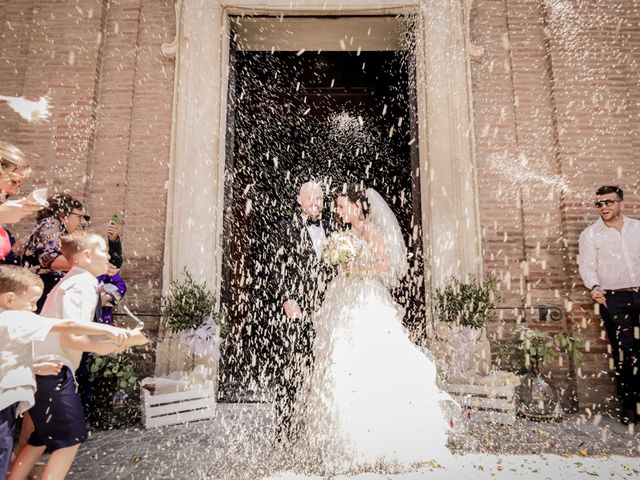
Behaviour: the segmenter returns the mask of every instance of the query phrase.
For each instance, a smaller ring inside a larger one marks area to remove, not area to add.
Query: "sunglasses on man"
[[[601,208],[605,206],[610,207],[608,206],[612,206],[615,203],[619,203],[620,201],[621,200],[616,200],[608,199],[606,200],[596,201],[595,203],[595,207],[597,208]]]

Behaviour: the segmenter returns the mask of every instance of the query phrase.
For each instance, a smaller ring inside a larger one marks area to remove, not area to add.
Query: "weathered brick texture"
[[[566,322],[548,326],[534,322],[535,327],[573,332],[588,342],[580,364],[553,368],[558,379],[568,376],[570,390],[575,388],[580,407],[596,408],[611,407],[614,390],[607,359],[607,340],[602,338],[602,328],[577,272],[577,242],[580,232],[598,217],[592,205],[594,190],[601,184],[619,183],[627,193],[628,214],[635,217],[638,212],[638,129],[638,44],[640,40],[640,4],[634,1],[508,0],[484,0],[474,2],[471,37],[473,43],[485,47],[485,54],[472,63],[474,109],[480,182],[485,268],[500,278],[511,277],[511,290],[503,283],[505,302],[542,303],[563,307]],[[505,162],[495,169],[495,158]],[[517,266],[524,263],[523,271],[518,271]]]
[[[175,16],[172,1],[144,0],[63,0],[40,2],[11,0],[0,2],[0,53],[0,94],[19,95],[34,99],[46,94],[51,97],[52,115],[47,123],[32,124],[22,121],[4,105],[0,105],[0,137],[16,143],[35,158],[35,172],[27,190],[33,185],[49,187],[50,191],[66,191],[82,199],[93,218],[92,228],[103,232],[112,214],[123,216],[122,235],[126,260],[122,272],[130,287],[126,302],[140,312],[158,312],[161,283],[172,106],[174,62],[161,57],[160,44],[172,40],[175,30]],[[33,221],[25,221],[14,229],[22,237],[33,227]],[[153,332],[158,326],[158,318],[150,317],[147,327]]]

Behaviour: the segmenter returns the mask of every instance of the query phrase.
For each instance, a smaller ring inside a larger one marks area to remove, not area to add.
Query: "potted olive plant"
[[[448,347],[447,377],[454,377],[475,372],[483,374],[489,374],[491,359],[489,342],[486,336],[485,325],[495,316],[494,307],[496,299],[496,280],[490,276],[479,278],[475,276],[469,276],[465,281],[453,277],[443,288],[436,290],[434,300],[434,311],[438,324],[436,329],[437,335]]]
[[[221,313],[215,311],[217,302],[214,294],[204,282],[200,283],[194,280],[189,272],[185,268],[182,278],[171,283],[169,290],[162,298],[161,303],[162,327],[164,331],[165,339],[157,356],[156,375],[163,375],[173,371],[183,371],[192,370],[197,364],[203,364],[209,372],[208,376],[215,377],[215,370],[219,356],[220,336],[220,324],[223,318]]]

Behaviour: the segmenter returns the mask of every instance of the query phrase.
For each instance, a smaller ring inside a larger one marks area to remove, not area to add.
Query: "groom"
[[[301,185],[297,198],[299,210],[280,230],[282,236],[279,242],[279,256],[276,261],[279,292],[277,297],[282,305],[284,320],[282,335],[284,344],[280,354],[280,374],[276,381],[276,391],[275,406],[277,439],[283,441],[292,437],[291,418],[296,397],[304,378],[313,364],[312,351],[314,332],[311,316],[320,306],[323,298],[329,272],[323,265],[321,258],[322,249],[329,232],[329,219],[323,216],[324,206],[324,195],[321,185],[312,180]]]

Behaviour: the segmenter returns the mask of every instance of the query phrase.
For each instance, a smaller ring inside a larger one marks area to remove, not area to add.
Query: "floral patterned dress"
[[[61,237],[69,233],[63,223],[57,217],[48,217],[39,221],[27,240],[22,255],[21,264],[40,276],[44,283],[44,292],[41,298],[38,302],[38,307],[37,312],[40,312],[48,294],[60,279],[64,276],[64,272],[51,269],[51,265],[55,259],[61,255],[60,246],[60,241]]]

